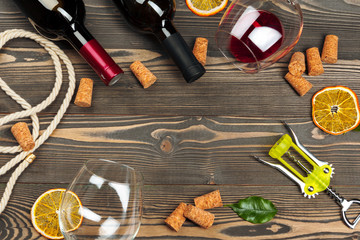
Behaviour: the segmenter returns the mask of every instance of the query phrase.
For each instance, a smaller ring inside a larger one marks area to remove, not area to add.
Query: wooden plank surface
[[[29,223],[29,211],[37,196],[48,189],[56,187],[65,187],[75,175],[77,171],[88,158],[104,158],[116,160],[135,167],[143,173],[145,181],[144,220],[137,239],[260,239],[288,239],[293,237],[302,239],[351,237],[357,232],[344,227],[340,217],[340,207],[324,193],[310,200],[303,197],[297,186],[279,172],[255,161],[250,155],[256,154],[270,160],[266,155],[272,144],[285,132],[285,128],[276,120],[229,117],[192,117],[108,116],[88,117],[81,115],[70,115],[65,118],[49,140],[36,152],[37,159],[20,178],[8,207],[0,218],[0,227],[3,223],[2,234],[12,240],[21,235],[37,240],[38,236]],[[181,201],[191,203],[193,198],[215,189],[220,189],[225,203],[233,203],[239,199],[254,195],[259,195],[273,201],[280,211],[274,220],[264,225],[253,225],[240,220],[228,209],[212,209],[217,218],[215,226],[208,230],[201,229],[189,222],[179,233],[174,233],[164,226],[163,221],[176,205]],[[289,123],[298,134],[304,145],[320,159],[334,164],[335,174],[332,183],[341,194],[348,199],[357,198],[359,194],[359,167],[358,160],[360,153],[358,132],[351,132],[342,136],[331,136],[321,133],[312,123],[303,119],[288,119]],[[6,146],[14,144],[9,132],[9,125],[0,129]],[[162,151],[163,141],[171,143],[172,151]],[[10,173],[1,177],[0,186],[3,190]],[[11,158],[7,155],[1,155],[0,165],[4,164]],[[41,116],[41,122],[48,123],[51,116]]]
[[[304,29],[302,37],[295,49],[301,51],[314,46],[321,48],[323,39],[326,34],[332,33],[340,36],[340,45],[339,62],[334,65],[325,64],[325,74],[315,77],[306,77],[314,86],[307,95],[301,98],[290,87],[283,78],[287,71],[288,56],[265,71],[252,75],[241,73],[225,60],[217,49],[214,36],[221,14],[206,18],[197,16],[191,13],[182,1],[178,3],[176,16],[174,23],[183,35],[188,44],[192,46],[195,39],[192,28],[199,29],[197,35],[209,38],[209,58],[204,77],[192,84],[187,84],[177,69],[154,37],[134,32],[128,27],[111,1],[88,0],[86,25],[126,72],[122,80],[113,87],[105,87],[90,68],[66,42],[57,42],[64,49],[75,65],[77,78],[88,77],[96,79],[94,89],[94,103],[91,109],[70,108],[67,113],[106,114],[112,113],[124,115],[142,114],[173,115],[222,115],[264,117],[303,117],[309,114],[311,96],[323,87],[333,85],[345,85],[360,93],[359,80],[360,65],[358,53],[360,32],[357,26],[360,25],[360,7],[358,2],[331,0],[301,1],[304,12]],[[48,93],[54,83],[54,71],[46,52],[35,43],[28,40],[15,40],[8,43],[2,51],[0,70],[2,77],[17,91],[33,104],[40,102]],[[13,2],[2,0],[0,17],[1,21],[0,31],[11,28],[22,28],[34,31],[23,15],[19,11]],[[142,60],[159,79],[153,87],[145,90],[140,85],[129,70],[129,65],[136,60]],[[10,112],[18,109],[5,94],[0,93],[0,100],[3,104],[1,112]],[[58,109],[61,100],[57,100],[47,111],[54,112]]]
[[[284,80],[289,56],[262,72],[254,75],[242,74],[220,56],[213,37],[222,14],[205,18],[196,16],[190,12],[183,1],[177,1],[177,11],[174,23],[191,47],[197,35],[209,38],[207,73],[195,83],[186,84],[178,70],[154,37],[133,32],[126,24],[111,1],[99,0],[85,0],[87,15],[86,26],[126,72],[122,80],[113,87],[105,87],[90,68],[66,42],[56,42],[73,61],[78,79],[82,77],[95,78],[93,106],[89,108],[80,108],[72,104],[56,130],[46,142],[35,153],[38,159],[20,176],[8,206],[0,217],[0,239],[43,239],[32,227],[29,216],[30,208],[37,197],[46,190],[57,187],[66,187],[86,159],[99,157],[118,160],[139,169],[145,177],[144,200],[144,218],[137,239],[357,239],[359,232],[348,228],[341,221],[339,206],[324,193],[311,200],[302,197],[297,186],[277,171],[255,161],[250,155],[256,154],[267,159],[267,151],[286,130],[279,120],[287,120],[298,134],[301,141],[315,156],[334,165],[335,173],[332,184],[347,199],[360,198],[359,132],[352,132],[339,136],[329,136],[317,129],[312,122],[310,101],[313,94],[324,87],[334,85],[346,85],[360,95],[359,27],[360,21],[360,0],[301,0],[304,16],[304,32],[295,50],[303,51],[309,47],[316,46],[321,48],[324,36],[329,33],[337,34],[340,38],[339,60],[337,64],[325,66],[325,75],[307,78],[314,86],[306,96],[300,98]],[[45,99],[53,87],[54,69],[46,52],[33,41],[18,39],[8,43],[0,51],[0,76],[16,91],[34,106]],[[217,216],[213,228],[204,230],[187,221],[179,234],[169,230],[162,222],[181,201],[191,203],[193,198],[219,188],[225,203],[232,203],[252,195],[262,196],[274,202],[279,211],[273,221],[262,225],[253,225],[242,220],[226,207],[210,210]],[[34,30],[12,1],[0,0],[0,32],[12,28]],[[158,83],[144,91],[129,70],[129,65],[135,60],[142,60],[158,77]],[[68,85],[64,84],[59,96],[52,105],[39,114],[42,131],[46,128],[58,110]],[[0,117],[22,109],[0,90]],[[16,143],[10,132],[13,122],[0,127],[0,146],[12,146]],[[0,177],[0,194],[2,194],[12,171]],[[6,164],[14,155],[0,154],[0,166]]]
[[[67,184],[86,160],[93,158],[101,158],[118,160],[137,168],[144,174],[147,184],[244,184],[249,183],[259,185],[293,185],[293,183],[274,170],[260,164],[251,157],[255,154],[270,159],[267,154],[272,145],[287,131],[279,121],[275,120],[232,117],[190,117],[110,116],[96,116],[71,115],[63,118],[62,122],[47,141],[36,152],[39,159],[31,165],[18,181],[22,183],[55,183],[59,181]],[[289,123],[307,148],[320,159],[334,164],[336,171],[336,177],[333,184],[348,185],[357,185],[360,181],[360,165],[358,161],[360,154],[360,147],[359,132],[351,132],[341,136],[333,136],[324,134],[310,121],[288,119]],[[15,145],[10,130],[11,125],[7,124],[0,131],[3,140],[3,145]],[[41,116],[42,128],[46,127],[51,117],[47,116]],[[10,160],[10,155],[1,155],[0,164],[3,165]],[[0,179],[1,183],[6,183],[7,177]],[[163,144],[168,144],[167,148],[163,148]]]
[[[323,194],[315,199],[309,200],[298,195],[296,186],[279,186],[275,188],[271,188],[264,186],[225,185],[213,186],[185,185],[175,187],[171,185],[147,185],[144,190],[145,198],[144,213],[142,223],[137,239],[293,239],[355,239],[359,232],[350,230],[340,221],[340,209],[333,201]],[[216,217],[214,225],[206,230],[200,228],[189,221],[185,222],[182,229],[177,233],[171,230],[162,223],[165,219],[181,201],[191,203],[193,198],[200,194],[209,192],[215,189],[220,189],[225,204],[233,203],[250,195],[259,194],[264,197],[272,200],[277,207],[279,212],[272,221],[265,224],[254,225],[242,220],[228,208],[218,208],[210,210]],[[52,188],[67,185],[55,184],[40,185],[28,184],[19,184],[13,193],[17,198],[13,197],[7,209],[0,219],[0,239],[43,239],[31,226],[29,218],[29,209],[35,200],[43,191]],[[338,187],[343,193],[350,197],[358,197],[354,192],[358,191],[358,187]]]

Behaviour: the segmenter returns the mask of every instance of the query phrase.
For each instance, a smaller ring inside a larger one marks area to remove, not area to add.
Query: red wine
[[[82,0],[15,0],[15,2],[27,17],[36,30],[42,35],[53,40],[67,40],[89,64],[100,77],[106,85],[111,85],[120,79],[123,73],[122,69],[118,66],[102,47],[87,30],[84,25],[85,11],[85,7]]]
[[[130,26],[143,33],[153,33],[163,45],[169,54],[181,71],[186,81],[190,83],[201,77],[205,72],[204,67],[200,64],[191,51],[182,37],[177,31],[173,25],[172,22],[175,12],[175,0],[113,0]]]
[[[230,51],[237,60],[241,62],[250,63],[262,60],[274,54],[280,47],[282,43],[284,35],[284,32],[282,24],[278,18],[272,13],[265,11],[257,11],[255,10],[248,13],[245,12],[235,25],[231,32]]]

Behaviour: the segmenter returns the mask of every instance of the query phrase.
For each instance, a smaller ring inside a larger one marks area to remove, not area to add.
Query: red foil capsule
[[[114,61],[103,48],[94,38],[80,48],[79,52],[83,57],[90,65],[93,69],[100,77],[105,84],[106,85],[112,85],[120,79],[124,72]]]

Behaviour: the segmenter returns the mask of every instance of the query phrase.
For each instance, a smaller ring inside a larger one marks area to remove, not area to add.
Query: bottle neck
[[[82,47],[88,43],[89,41],[94,40],[94,38],[88,30],[82,24],[75,22],[76,23],[72,23],[70,28],[69,28],[65,31],[64,38],[78,51],[80,51]]]
[[[163,19],[161,23],[161,27],[154,32],[155,36],[159,39],[160,42],[162,42],[169,37],[174,34],[178,32],[177,31],[173,25],[171,20],[167,19]]]
[[[190,83],[196,80],[202,76],[205,72],[204,68],[198,61],[182,37],[177,31],[169,19],[164,19],[166,20],[162,20],[162,26],[159,30],[154,33],[159,40],[167,51],[169,55],[173,60],[180,70],[185,80]]]
[[[85,27],[82,21],[83,20],[80,20],[76,17],[74,17],[61,7],[56,7],[56,11],[61,17],[58,18],[62,19],[64,28],[65,26],[67,27],[63,29],[64,33],[62,34],[65,39],[69,41],[74,48],[79,51],[85,44],[94,38],[90,33]]]

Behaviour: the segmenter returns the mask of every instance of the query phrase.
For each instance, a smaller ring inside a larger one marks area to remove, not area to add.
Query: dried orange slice
[[[202,16],[210,16],[215,14],[219,12],[224,9],[228,2],[228,0],[186,0],[186,3],[188,7],[191,11],[197,15]]]
[[[313,96],[312,101],[312,115],[314,123],[321,129],[326,132],[333,135],[337,135],[342,134],[351,130],[355,128],[359,125],[360,121],[360,111],[358,99],[355,93],[349,88],[342,86],[336,86],[334,87],[327,87],[319,91]]]
[[[62,239],[64,238],[60,230],[58,216],[61,201],[63,198],[66,189],[59,188],[57,189],[52,189],[47,191],[37,198],[31,210],[31,217],[32,223],[35,229],[42,235],[47,238],[52,239]],[[80,213],[81,203],[77,195],[71,192],[69,193],[72,194],[71,200],[67,206],[71,209],[72,223],[75,224],[71,226],[71,230],[75,230],[81,225],[83,217]]]

